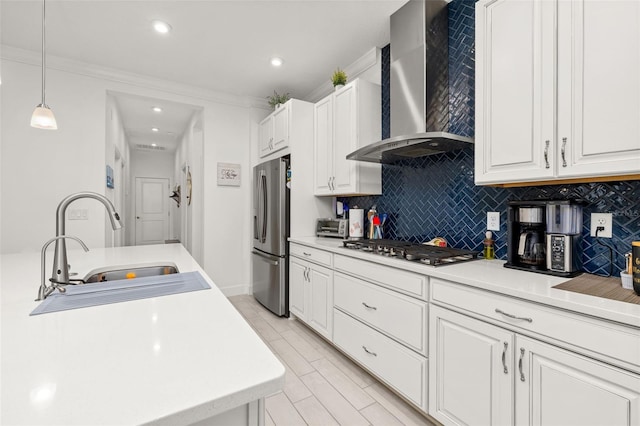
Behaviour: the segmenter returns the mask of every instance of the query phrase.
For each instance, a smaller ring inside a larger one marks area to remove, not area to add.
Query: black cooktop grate
[[[418,261],[428,265],[437,266],[477,259],[479,252],[448,247],[441,247],[395,240],[377,239],[372,239],[368,240],[344,240],[342,245],[346,248],[391,257],[401,258],[410,261]]]

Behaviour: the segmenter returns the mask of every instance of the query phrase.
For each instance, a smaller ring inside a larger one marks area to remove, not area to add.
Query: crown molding
[[[240,96],[176,82],[124,71],[57,56],[47,55],[47,68],[74,74],[160,91],[216,103],[269,110],[271,109],[266,100],[261,98],[249,96]],[[41,53],[2,44],[0,48],[0,59],[36,66],[41,66]]]
[[[344,69],[348,76],[350,76],[350,80],[353,80],[372,67],[378,64],[381,53],[381,49],[377,47],[374,47],[367,52]],[[304,100],[315,103],[335,90],[329,78],[327,81],[311,92],[304,97]]]

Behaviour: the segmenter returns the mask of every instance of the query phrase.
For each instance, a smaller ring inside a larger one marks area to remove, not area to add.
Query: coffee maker
[[[504,267],[530,271],[565,277],[580,275],[582,267],[582,206],[579,201],[569,200],[535,200],[533,201],[513,201],[508,203],[508,231],[507,262]]]

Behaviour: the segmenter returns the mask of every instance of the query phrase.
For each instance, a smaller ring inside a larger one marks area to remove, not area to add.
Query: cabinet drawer
[[[326,266],[331,267],[332,265],[332,254],[329,252],[297,244],[291,243],[290,246],[290,255],[294,256],[313,262]]]
[[[334,343],[352,357],[407,398],[426,411],[427,358],[422,357],[387,337],[338,310],[334,308]]]
[[[427,289],[427,278],[421,275],[367,261],[336,255],[334,260],[335,264],[335,269],[349,274],[354,275],[375,283],[427,301],[428,292]]]
[[[589,351],[590,355],[635,371],[640,373],[640,330],[578,314],[480,290],[462,285],[437,279],[431,279],[432,302],[450,306],[487,317],[517,331],[524,330],[552,339],[555,344],[561,346],[566,343],[578,349]],[[504,314],[515,315],[518,319],[511,318]]]
[[[382,332],[417,351],[425,356],[427,355],[427,328],[428,314],[427,303],[380,287],[350,276],[337,272],[334,276],[334,306],[367,323]]]

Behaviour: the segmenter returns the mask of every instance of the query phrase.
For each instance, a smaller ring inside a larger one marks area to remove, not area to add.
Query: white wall
[[[2,202],[0,214],[1,253],[39,250],[45,241],[55,235],[55,212],[57,204],[67,195],[80,191],[92,191],[105,194],[106,134],[105,122],[108,91],[114,91],[190,104],[203,108],[201,181],[193,184],[201,190],[202,215],[194,219],[194,229],[200,232],[203,250],[200,257],[205,271],[227,295],[249,289],[249,195],[252,106],[258,105],[253,100],[209,92],[205,90],[139,76],[118,75],[111,70],[94,72],[95,66],[75,72],[76,63],[48,56],[47,85],[47,101],[55,113],[60,129],[56,131],[35,130],[29,126],[31,112],[40,99],[40,69],[37,54],[2,47],[2,89],[0,129],[1,166],[0,175]],[[75,235],[84,240],[90,248],[105,246],[105,219],[102,205],[92,200],[79,200],[72,204],[72,208],[88,208],[90,220],[84,221],[67,221],[68,234]],[[216,181],[216,162],[239,163],[242,168],[242,187],[218,187]]]

